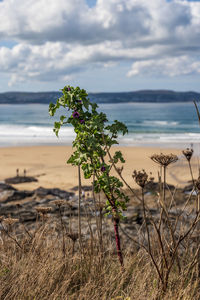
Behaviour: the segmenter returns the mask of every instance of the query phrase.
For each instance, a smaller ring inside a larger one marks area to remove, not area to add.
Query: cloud
[[[0,38],[13,38],[21,42],[21,41],[33,44],[42,44],[47,41],[57,42],[58,41],[64,41],[68,43],[84,41],[86,42],[94,38],[96,34],[91,30],[94,22],[94,19],[91,14],[91,8],[89,8],[84,0],[22,0],[4,0],[0,5],[0,16],[1,20],[0,33]]]
[[[131,70],[127,73],[128,77],[135,76],[141,74],[153,74],[156,76],[161,74],[164,75],[168,76],[173,77],[181,75],[200,74],[200,61],[197,61],[189,57],[185,56],[179,56],[181,57],[173,58],[167,58],[163,59],[149,60],[137,62],[133,64]]]
[[[0,32],[0,38],[11,38],[35,44],[42,43],[49,41],[64,41],[68,43],[98,43],[107,40],[123,40],[132,44],[154,37],[163,41],[171,34],[174,36],[181,26],[185,27],[191,23],[196,16],[196,21],[198,18],[197,7],[199,7],[199,3],[194,4],[174,1],[169,3],[164,0],[156,0],[152,1],[144,0],[98,0],[95,7],[90,8],[84,0],[4,0],[0,5],[0,17],[1,21]]]
[[[130,69],[126,76],[132,76],[149,73],[170,76],[199,73],[200,25],[200,3],[176,0],[169,2],[162,0],[98,0],[95,6],[89,7],[84,0],[4,0],[0,5],[0,39],[14,40],[19,43],[10,49],[6,47],[0,47],[0,72],[10,74],[10,85],[18,81],[28,80],[45,81],[60,80],[71,77],[85,69],[94,68],[111,68],[120,62],[128,62]]]

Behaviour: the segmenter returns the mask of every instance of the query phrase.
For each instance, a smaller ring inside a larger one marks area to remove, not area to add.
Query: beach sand
[[[32,146],[30,147],[18,147],[0,148],[0,181],[2,181],[6,178],[15,176],[17,167],[19,170],[19,175],[23,175],[24,169],[27,171],[27,176],[32,176],[37,177],[38,182],[26,183],[14,185],[16,188],[21,190],[25,189],[30,190],[34,189],[40,186],[47,188],[55,188],[55,187],[67,190],[78,185],[78,172],[76,167],[66,163],[72,152],[72,146]],[[160,169],[159,165],[153,162],[149,157],[154,153],[158,154],[162,152],[165,154],[173,153],[179,156],[179,161],[168,167],[167,178],[167,183],[180,187],[187,185],[189,180],[191,179],[187,162],[182,154],[182,149],[167,149],[143,147],[113,147],[113,151],[121,150],[126,161],[124,165],[123,176],[131,186],[135,186],[132,176],[133,170],[140,170],[145,169],[146,172],[152,172],[156,182],[157,180]],[[198,175],[198,158],[193,156],[192,161],[195,179]],[[89,185],[92,180],[85,180],[82,175],[82,185]]]

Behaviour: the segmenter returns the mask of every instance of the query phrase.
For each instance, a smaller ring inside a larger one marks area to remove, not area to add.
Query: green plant
[[[110,154],[110,149],[113,145],[118,144],[117,139],[119,133],[126,134],[128,131],[126,126],[122,123],[116,120],[111,125],[107,125],[107,118],[105,114],[97,110],[98,107],[96,103],[92,103],[88,98],[88,95],[85,90],[78,87],[65,86],[62,90],[63,95],[57,100],[56,104],[50,103],[49,108],[49,112],[52,117],[60,107],[66,108],[66,115],[60,115],[60,121],[54,123],[54,131],[57,136],[61,127],[65,124],[71,124],[74,128],[76,135],[76,137],[73,143],[74,152],[68,160],[67,162],[78,167],[79,169],[79,187],[81,186],[80,169],[81,166],[85,178],[88,179],[94,176],[93,184],[95,193],[100,193],[102,190],[107,199],[105,208],[108,215],[112,215],[113,220],[117,252],[120,263],[123,267],[123,260],[120,242],[119,230],[118,229],[120,220],[123,216],[122,211],[126,209],[126,204],[129,199],[122,190],[123,184],[118,177],[112,176],[110,172],[113,166],[119,162],[124,163],[125,161],[121,152],[117,150],[112,158]],[[80,217],[79,219],[79,233],[80,231]],[[80,187],[79,189],[79,196],[80,194]]]

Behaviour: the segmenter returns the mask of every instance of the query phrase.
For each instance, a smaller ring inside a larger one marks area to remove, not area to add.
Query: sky
[[[58,91],[66,85],[80,86],[90,92],[109,92],[132,91],[144,89],[167,89],[179,91],[195,91],[200,92],[200,1],[177,0],[59,0],[0,0],[0,92],[13,91]]]

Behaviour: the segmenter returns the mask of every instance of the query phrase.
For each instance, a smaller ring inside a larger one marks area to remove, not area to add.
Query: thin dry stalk
[[[108,155],[111,162],[112,162],[112,166],[114,166],[115,171],[116,171],[120,178],[123,182],[128,188],[139,202],[141,203],[142,201],[135,192],[133,188],[129,185],[122,175],[121,169],[120,171],[119,169],[114,162],[112,156],[108,147],[105,141],[104,133],[103,135],[102,133],[103,141],[104,139],[105,149]]]
[[[10,226],[11,226],[15,223],[17,219],[13,219],[9,218],[9,221],[8,219],[4,219],[4,222],[8,221],[7,225],[8,225],[8,229],[7,230],[1,222],[1,224],[2,232],[8,237],[15,242],[16,245],[22,250],[23,250],[23,248],[18,241],[15,236],[14,236],[10,233],[13,231]]]
[[[100,204],[99,206],[99,210],[97,210],[96,196],[95,195],[94,186],[95,178],[95,174],[93,174],[92,191],[93,202],[95,211],[94,210],[95,215],[95,219],[96,223],[97,233],[99,244],[100,252],[103,253],[103,244],[102,239],[103,241],[102,234],[102,214]],[[99,213],[99,217],[98,218],[97,213]]]
[[[55,204],[58,208],[59,212],[59,216],[61,225],[62,237],[62,248],[64,258],[66,256],[66,252],[65,237],[65,227],[62,216],[61,206],[64,205],[64,200],[56,200],[51,203]]]

